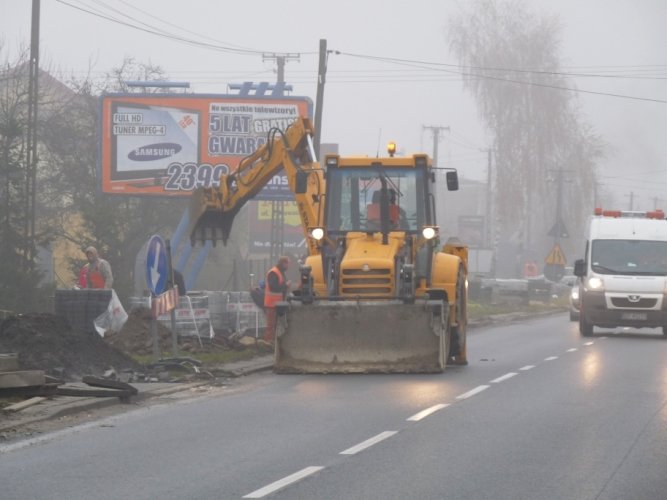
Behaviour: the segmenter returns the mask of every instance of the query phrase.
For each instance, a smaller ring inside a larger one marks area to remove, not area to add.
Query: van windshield
[[[594,272],[602,274],[651,275],[667,276],[667,241],[629,240],[593,240],[591,254],[591,268]]]

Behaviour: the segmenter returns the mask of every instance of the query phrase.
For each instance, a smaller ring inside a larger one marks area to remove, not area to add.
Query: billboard
[[[103,192],[111,194],[167,196],[188,196],[198,187],[212,187],[217,185],[220,175],[235,171],[242,159],[267,142],[267,133],[273,128],[284,130],[299,117],[311,117],[313,103],[306,97],[269,97],[199,94],[106,94],[101,97],[99,168]],[[284,175],[276,175],[271,183],[258,195],[257,199],[293,199]]]
[[[259,201],[249,204],[249,252],[256,255],[271,254],[271,231],[273,212],[272,202],[268,201]],[[296,202],[284,202],[283,247],[284,253],[298,255],[306,254],[308,250],[305,240],[301,219],[299,215]]]

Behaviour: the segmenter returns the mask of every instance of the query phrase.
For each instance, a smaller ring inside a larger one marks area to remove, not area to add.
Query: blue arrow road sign
[[[154,295],[159,295],[165,291],[169,273],[167,259],[166,246],[164,241],[159,235],[154,235],[149,239],[146,261],[146,274],[147,286]]]

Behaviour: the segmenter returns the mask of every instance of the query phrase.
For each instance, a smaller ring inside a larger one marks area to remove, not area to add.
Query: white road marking
[[[340,452],[341,455],[351,455],[355,454],[396,434],[399,431],[385,431],[359,444]]]
[[[241,498],[261,498],[313,474],[325,468],[321,466],[309,466],[289,476],[274,482]]]
[[[574,352],[578,350],[577,348],[571,348],[566,351],[568,352]]]
[[[491,383],[499,383],[509,379],[517,375],[519,375],[515,372],[510,372],[493,380],[491,380]]]
[[[428,416],[437,411],[447,407],[450,404],[438,404],[431,407],[421,411],[405,420],[409,421],[418,421]]]
[[[552,361],[558,359],[558,356],[551,356],[544,359],[546,361]]]
[[[489,388],[491,386],[487,385],[481,385],[467,392],[456,397],[456,399],[466,399],[483,391]]]
[[[595,344],[593,343],[595,342],[592,341],[584,343],[585,346],[589,346]]]
[[[535,365],[527,365],[525,366],[520,368],[519,370],[522,371],[526,371],[535,368]]]

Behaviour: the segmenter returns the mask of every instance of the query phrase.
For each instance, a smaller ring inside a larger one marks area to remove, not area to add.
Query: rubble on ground
[[[0,322],[0,352],[18,354],[19,369],[24,370],[42,370],[48,375],[64,380],[79,380],[86,375],[103,375],[110,367],[117,371],[132,370],[142,370],[141,365],[130,356],[107,343],[98,335],[73,330],[67,320],[61,316],[48,313],[29,313],[10,316]]]
[[[47,313],[19,314],[0,320],[0,352],[18,354],[19,370],[42,370],[48,375],[66,381],[79,381],[85,376],[118,377],[124,372],[144,372],[148,368],[135,360],[133,356],[151,355],[153,351],[153,341],[151,335],[151,313],[149,309],[140,308],[130,312],[122,329],[116,333],[107,332],[104,338],[98,335],[74,330],[66,319],[59,315]],[[225,350],[243,350],[249,347],[238,341],[222,336],[206,339],[202,343],[195,337],[178,339],[178,351],[188,353],[219,352]],[[172,332],[158,321],[157,328],[160,353],[170,355],[172,348]]]

